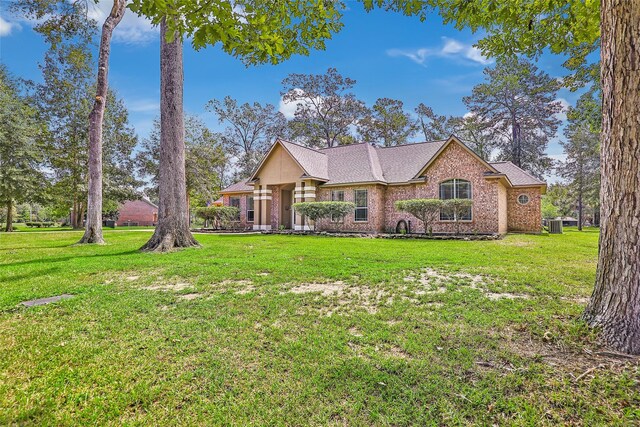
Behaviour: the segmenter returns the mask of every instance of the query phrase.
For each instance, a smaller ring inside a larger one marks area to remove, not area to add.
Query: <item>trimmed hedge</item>
[[[322,202],[305,202],[295,203],[292,205],[296,212],[307,217],[314,222],[324,218],[338,217],[343,218],[355,209],[355,204],[351,202],[327,201]]]
[[[25,222],[25,225],[28,227],[33,228],[52,227],[56,225],[56,223],[55,222],[51,222],[45,221],[47,222]]]

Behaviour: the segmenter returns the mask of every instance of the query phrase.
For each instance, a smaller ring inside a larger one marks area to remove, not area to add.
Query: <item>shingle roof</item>
[[[371,182],[378,182],[390,184],[409,182],[434,158],[434,156],[447,144],[448,140],[409,144],[391,147],[377,147],[367,143],[354,144],[316,150],[287,141],[279,140],[282,145],[296,160],[304,170],[307,176],[323,180],[327,184],[341,184]],[[488,164],[500,173],[505,175],[512,185],[516,186],[535,185],[545,185],[545,183],[510,162],[491,162]],[[235,192],[250,191],[254,189],[243,182],[237,183],[222,192]]]
[[[493,167],[501,173],[506,175],[513,186],[532,186],[545,185],[545,183],[532,175],[528,172],[520,168],[511,162],[507,161],[502,162],[489,162]]]
[[[327,158],[328,172],[328,183],[333,184],[338,184],[364,182],[386,182],[380,166],[377,151],[374,147],[368,144],[362,143],[329,148],[320,150]]]
[[[326,155],[325,155],[319,151],[286,141],[280,140],[281,144],[285,147],[298,162],[308,176],[325,180],[329,180],[328,171],[328,164]]]
[[[244,181],[237,182],[226,188],[220,192],[221,194],[228,193],[241,193],[252,192],[254,191],[254,187],[249,185],[243,180]]]
[[[416,176],[420,171],[444,145],[447,140],[412,144],[389,147],[376,148],[384,176],[389,183],[394,183],[407,182]]]

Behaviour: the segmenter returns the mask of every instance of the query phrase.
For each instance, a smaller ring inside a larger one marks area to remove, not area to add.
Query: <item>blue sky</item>
[[[365,13],[360,3],[348,2],[350,9],[345,13],[343,30],[328,42],[325,51],[313,51],[309,57],[298,56],[278,66],[266,65],[247,68],[238,60],[226,54],[216,46],[195,52],[186,42],[184,55],[185,77],[185,112],[201,116],[212,129],[220,129],[214,116],[203,109],[208,100],[229,95],[243,102],[259,101],[280,106],[285,114],[292,114],[293,108],[282,104],[280,94],[282,80],[290,73],[324,73],[328,67],[336,67],[340,73],[358,81],[353,92],[371,106],[377,98],[386,97],[402,100],[409,112],[421,101],[430,106],[439,114],[462,115],[467,112],[461,98],[471,93],[472,87],[483,80],[483,68],[492,63],[491,58],[484,58],[472,46],[479,36],[467,31],[458,31],[450,25],[443,25],[438,16],[433,15],[424,23],[415,18],[381,11]],[[110,84],[125,101],[129,109],[132,123],[141,137],[146,136],[159,109],[159,33],[148,22],[128,11],[114,35],[110,72]],[[38,64],[42,59],[46,46],[29,24],[9,15],[5,8],[0,10],[0,59],[14,75],[41,81]],[[556,78],[565,74],[561,57],[547,54],[538,59],[537,66]],[[103,1],[91,12],[99,21],[103,21],[109,2]],[[562,89],[557,97],[573,105],[578,95]],[[549,146],[548,153],[555,158],[561,158],[562,148],[554,141]]]

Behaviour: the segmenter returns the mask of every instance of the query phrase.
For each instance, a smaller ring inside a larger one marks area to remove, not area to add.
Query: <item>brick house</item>
[[[158,216],[158,207],[147,199],[142,199],[138,200],[129,200],[122,203],[118,209],[118,219],[116,223],[117,226],[137,225],[144,226],[154,226],[157,224]]]
[[[433,224],[433,231],[439,233],[454,232],[457,219],[462,233],[491,234],[513,232],[538,233],[541,229],[541,196],[546,190],[546,184],[510,162],[485,162],[456,137],[452,136],[446,140],[389,147],[378,147],[365,143],[315,150],[282,140],[276,141],[248,181],[236,183],[222,191],[224,205],[240,208],[240,224],[258,231],[282,228],[298,230],[337,230],[373,233],[394,231],[401,221],[411,222],[410,232],[422,232],[422,223],[407,213],[395,210],[395,201],[416,198],[468,198],[473,200],[472,207],[455,218],[451,212],[441,210],[439,220]],[[326,219],[314,224],[294,212],[292,203],[304,201],[326,201],[331,200],[349,201],[356,204],[355,211],[341,222]]]

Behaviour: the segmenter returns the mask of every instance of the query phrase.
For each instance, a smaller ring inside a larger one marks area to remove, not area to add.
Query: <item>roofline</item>
[[[474,157],[482,163],[491,169],[495,174],[500,172],[496,169],[489,163],[483,159],[476,153],[464,144],[459,138],[452,134],[440,148],[428,161],[424,167],[420,169],[413,179],[416,179],[422,175],[428,168],[451,143],[453,140],[459,144],[468,152]]]
[[[334,183],[330,183],[322,184],[322,188],[333,187],[346,186],[367,185],[388,185],[388,183],[383,181],[358,181],[360,182],[356,182]]]
[[[218,193],[220,194],[243,194],[252,193],[255,191],[253,190],[249,190],[227,191],[223,190]]]
[[[247,181],[253,181],[256,177],[257,174],[260,170],[266,161],[269,157],[276,146],[276,145],[280,145],[289,155],[300,168],[304,173],[308,173],[302,166],[291,152],[286,148],[282,142],[289,142],[282,139],[277,138],[254,171]]]

